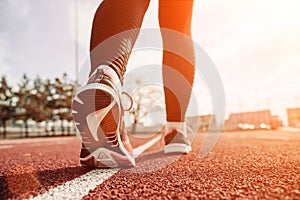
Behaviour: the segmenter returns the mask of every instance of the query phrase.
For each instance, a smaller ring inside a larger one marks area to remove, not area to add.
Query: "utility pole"
[[[78,51],[78,0],[74,0],[75,2],[74,6],[75,20],[75,77],[77,80],[79,68],[78,55],[79,54]]]

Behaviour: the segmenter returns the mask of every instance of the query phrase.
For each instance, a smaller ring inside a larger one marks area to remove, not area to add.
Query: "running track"
[[[91,170],[80,167],[78,157],[80,150],[80,141],[76,138],[72,137],[12,140],[0,140],[0,199],[19,199],[23,198],[42,199],[101,199],[105,198],[134,199],[234,199],[272,199],[276,198],[283,199],[300,199],[300,133],[277,131],[262,131],[258,132],[244,132],[224,133],[220,138],[217,145],[209,155],[204,158],[199,158],[199,152],[205,134],[198,134],[193,144],[193,152],[185,156],[171,155],[165,155],[161,152],[162,142],[158,135],[147,139],[133,139],[137,160],[137,166],[131,169]]]

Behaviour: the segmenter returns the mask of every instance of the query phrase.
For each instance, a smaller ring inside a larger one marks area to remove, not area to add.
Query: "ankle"
[[[186,136],[187,136],[187,131],[186,122],[171,122],[167,121],[166,126],[165,132],[167,133],[173,130],[174,129],[175,129],[180,132]]]

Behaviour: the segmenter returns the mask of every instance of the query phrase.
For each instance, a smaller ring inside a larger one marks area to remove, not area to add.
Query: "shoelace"
[[[107,139],[106,142],[107,143],[109,143],[114,144],[110,146],[113,147],[118,147],[119,145],[117,137],[117,135],[116,131],[112,131],[114,132],[109,132],[105,133],[111,136],[108,136],[104,137]]]
[[[98,68],[94,74],[93,74],[91,78],[90,77],[91,82],[95,82],[99,83],[103,80],[105,76],[109,77],[109,79],[113,79],[112,76],[111,76],[107,73],[105,73],[104,69],[99,68],[99,70]],[[126,96],[129,98],[129,107],[125,109],[124,107],[124,103],[121,98],[121,105],[124,111],[128,111],[132,109],[133,105],[133,99],[131,95],[126,92],[123,91],[121,94],[121,95]],[[113,81],[112,82],[113,84]]]

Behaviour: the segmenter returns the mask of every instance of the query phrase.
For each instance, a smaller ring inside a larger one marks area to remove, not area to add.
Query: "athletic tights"
[[[193,4],[193,0],[159,0],[159,23],[162,30],[161,32],[163,41],[163,68],[162,66],[166,109],[167,121],[172,122],[183,122],[185,119],[185,114],[188,106],[194,79],[195,68],[194,49],[191,39],[191,24]],[[97,10],[94,17],[91,36],[90,45],[91,73],[100,65],[107,65],[114,69],[122,81],[129,57],[138,35],[143,21],[144,16],[149,6],[150,0],[104,0],[100,5]],[[174,37],[170,37],[165,30],[167,29],[178,32],[187,37],[177,37],[175,42]],[[184,58],[183,54],[189,56],[189,59]]]

